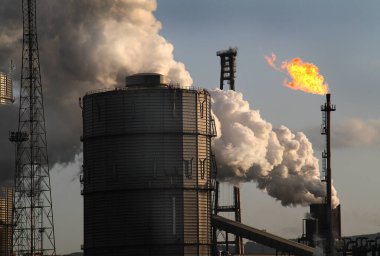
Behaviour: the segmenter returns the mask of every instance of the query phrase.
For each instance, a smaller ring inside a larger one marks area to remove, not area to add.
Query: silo
[[[211,199],[212,186],[211,179],[211,139],[213,135],[210,94],[205,90],[183,89],[170,86],[164,76],[150,73],[131,76],[126,79],[127,87],[107,91],[87,93],[83,99],[83,175],[82,179],[84,203],[84,256],[148,255],[163,256],[176,255],[211,255],[212,245],[211,216],[212,212]]]
[[[14,102],[13,92],[12,87],[12,82],[11,75],[10,75],[0,72],[0,105],[10,104]]]

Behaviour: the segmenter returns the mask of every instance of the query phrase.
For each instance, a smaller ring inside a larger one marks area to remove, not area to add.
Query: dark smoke
[[[122,85],[126,75],[139,72],[160,72],[185,87],[191,85],[192,81],[190,76],[182,63],[176,62],[173,58],[173,46],[158,34],[162,25],[152,16],[156,8],[156,0],[115,0],[111,1],[99,0],[37,0],[38,31],[42,78],[43,85],[49,156],[51,166],[55,163],[66,163],[74,160],[75,156],[81,150],[79,138],[81,134],[81,111],[78,104],[78,98],[84,95],[87,91],[101,88],[118,86]],[[0,6],[0,70],[7,71],[10,59],[13,59],[19,74],[21,65],[22,33],[21,1],[9,0],[3,0]],[[14,166],[14,150],[8,140],[8,131],[17,129],[18,105],[0,107],[0,144],[2,151],[0,158],[0,183],[7,180],[12,179]],[[15,79],[19,81],[19,75],[16,75]]]

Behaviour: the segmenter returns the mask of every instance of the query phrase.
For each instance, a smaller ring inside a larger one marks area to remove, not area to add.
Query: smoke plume
[[[40,0],[37,7],[39,44],[43,85],[50,165],[72,162],[81,150],[79,139],[81,132],[81,111],[78,105],[78,98],[84,95],[87,91],[107,87],[122,85],[126,75],[141,72],[158,72],[168,76],[174,82],[178,82],[184,87],[191,86],[192,80],[183,63],[175,61],[173,55],[173,46],[159,34],[161,25],[154,16],[157,5],[155,0],[115,0],[111,1],[97,0],[64,1],[59,0]],[[306,204],[312,202],[318,202],[325,194],[323,185],[319,182],[318,161],[313,156],[311,145],[303,133],[292,134],[285,126],[274,130],[271,125],[262,119],[258,111],[250,110],[248,104],[239,93],[214,91],[214,112],[219,119],[219,137],[213,142],[220,168],[220,179],[236,182],[255,180],[260,188],[264,189],[284,205]],[[7,71],[9,60],[13,59],[19,74],[21,65],[22,31],[21,1],[3,0],[0,9],[0,70]],[[0,158],[0,183],[12,179],[14,166],[14,152],[8,140],[8,132],[17,129],[17,105],[0,107],[0,144],[2,151]]]
[[[218,165],[218,179],[235,183],[242,182],[255,181],[260,189],[266,190],[268,194],[281,202],[285,206],[306,205],[320,202],[326,193],[325,186],[320,180],[320,175],[318,161],[314,156],[312,146],[306,136],[300,132],[294,134],[286,127],[273,128],[271,124],[261,118],[259,111],[250,109],[249,103],[243,99],[242,94],[232,91],[223,91],[216,89],[211,92],[213,101],[212,110],[216,117],[216,121],[218,136],[213,142],[213,147]],[[333,204],[337,205],[339,201],[333,188]]]
[[[50,164],[70,162],[81,151],[79,139],[81,132],[81,113],[78,103],[78,98],[84,95],[87,91],[107,87],[111,87],[123,84],[126,75],[141,72],[157,72],[168,76],[173,82],[180,83],[184,88],[192,85],[192,80],[183,63],[175,61],[173,55],[173,46],[159,34],[162,25],[154,16],[157,5],[155,0],[115,0],[111,1],[97,0],[66,1],[60,0],[39,0],[37,4],[37,18],[40,55],[45,107],[49,156]],[[9,60],[13,59],[19,75],[21,66],[22,34],[22,14],[21,1],[3,0],[0,7],[0,70],[8,71]],[[14,153],[11,145],[8,141],[8,132],[17,129],[17,105],[0,107],[0,118],[2,122],[0,128],[0,144],[2,151],[0,158],[0,183],[13,178],[14,160]],[[15,79],[20,79],[18,74]]]

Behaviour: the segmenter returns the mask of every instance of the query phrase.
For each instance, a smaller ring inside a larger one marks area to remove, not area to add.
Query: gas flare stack
[[[331,159],[331,142],[330,138],[331,134],[331,112],[336,110],[336,106],[331,103],[331,94],[327,93],[326,96],[326,103],[320,107],[323,114],[323,122],[321,128],[321,134],[326,137],[326,146],[322,154],[322,181],[326,183],[326,198],[322,204],[314,204],[310,205],[310,217],[306,218],[303,223],[303,234],[300,241],[314,247],[317,246],[322,246],[326,255],[335,255],[335,241],[341,239],[341,210],[340,205],[334,205],[332,201],[332,182]]]

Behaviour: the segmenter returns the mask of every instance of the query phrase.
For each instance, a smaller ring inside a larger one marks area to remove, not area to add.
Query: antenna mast
[[[23,24],[23,42],[20,99],[18,131],[10,133],[10,139],[16,146],[16,164],[14,190],[14,207],[13,220],[14,224],[13,245],[13,255],[19,256],[24,255],[56,255],[50,177],[48,159],[44,109],[37,35],[36,12],[36,0],[22,0]]]

